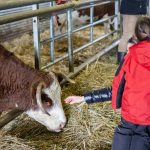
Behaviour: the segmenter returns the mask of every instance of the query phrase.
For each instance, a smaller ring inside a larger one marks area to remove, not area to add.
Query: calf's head
[[[66,123],[66,119],[61,102],[61,90],[60,85],[54,73],[51,72],[50,75],[53,79],[53,80],[47,88],[43,82],[41,83],[37,86],[36,95],[36,100],[37,104],[36,108],[30,108],[30,109],[26,111],[26,114],[40,123],[47,127],[48,130],[56,132],[60,132],[62,130]]]

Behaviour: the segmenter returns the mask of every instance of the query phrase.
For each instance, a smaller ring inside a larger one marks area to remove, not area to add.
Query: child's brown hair
[[[146,40],[150,41],[150,18],[148,17],[140,17],[137,22],[135,28],[135,34],[138,40],[141,41]]]

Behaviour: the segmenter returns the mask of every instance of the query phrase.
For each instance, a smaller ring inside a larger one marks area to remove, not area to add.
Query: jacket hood
[[[148,41],[142,41],[136,44],[131,47],[130,46],[129,52],[130,50],[130,56],[131,54],[132,60],[133,58],[136,62],[137,63],[148,69],[150,69],[150,42]]]

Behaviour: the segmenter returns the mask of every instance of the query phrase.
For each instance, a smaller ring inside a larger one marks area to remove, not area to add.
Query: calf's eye
[[[43,93],[42,93],[41,97],[43,105],[51,106],[52,104],[52,100],[49,98],[47,94]]]

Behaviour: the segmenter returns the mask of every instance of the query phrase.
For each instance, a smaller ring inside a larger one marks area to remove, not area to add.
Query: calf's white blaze
[[[29,115],[29,116],[37,121],[47,127],[47,129],[51,131],[60,132],[62,128],[63,128],[66,123],[66,118],[63,109],[61,101],[61,89],[59,84],[53,73],[51,73],[51,74],[54,79],[53,83],[47,88],[43,89],[43,91],[42,92],[46,94],[52,101],[52,106],[51,106],[45,110],[48,113],[44,113],[40,108],[35,110],[31,109],[25,112]]]

